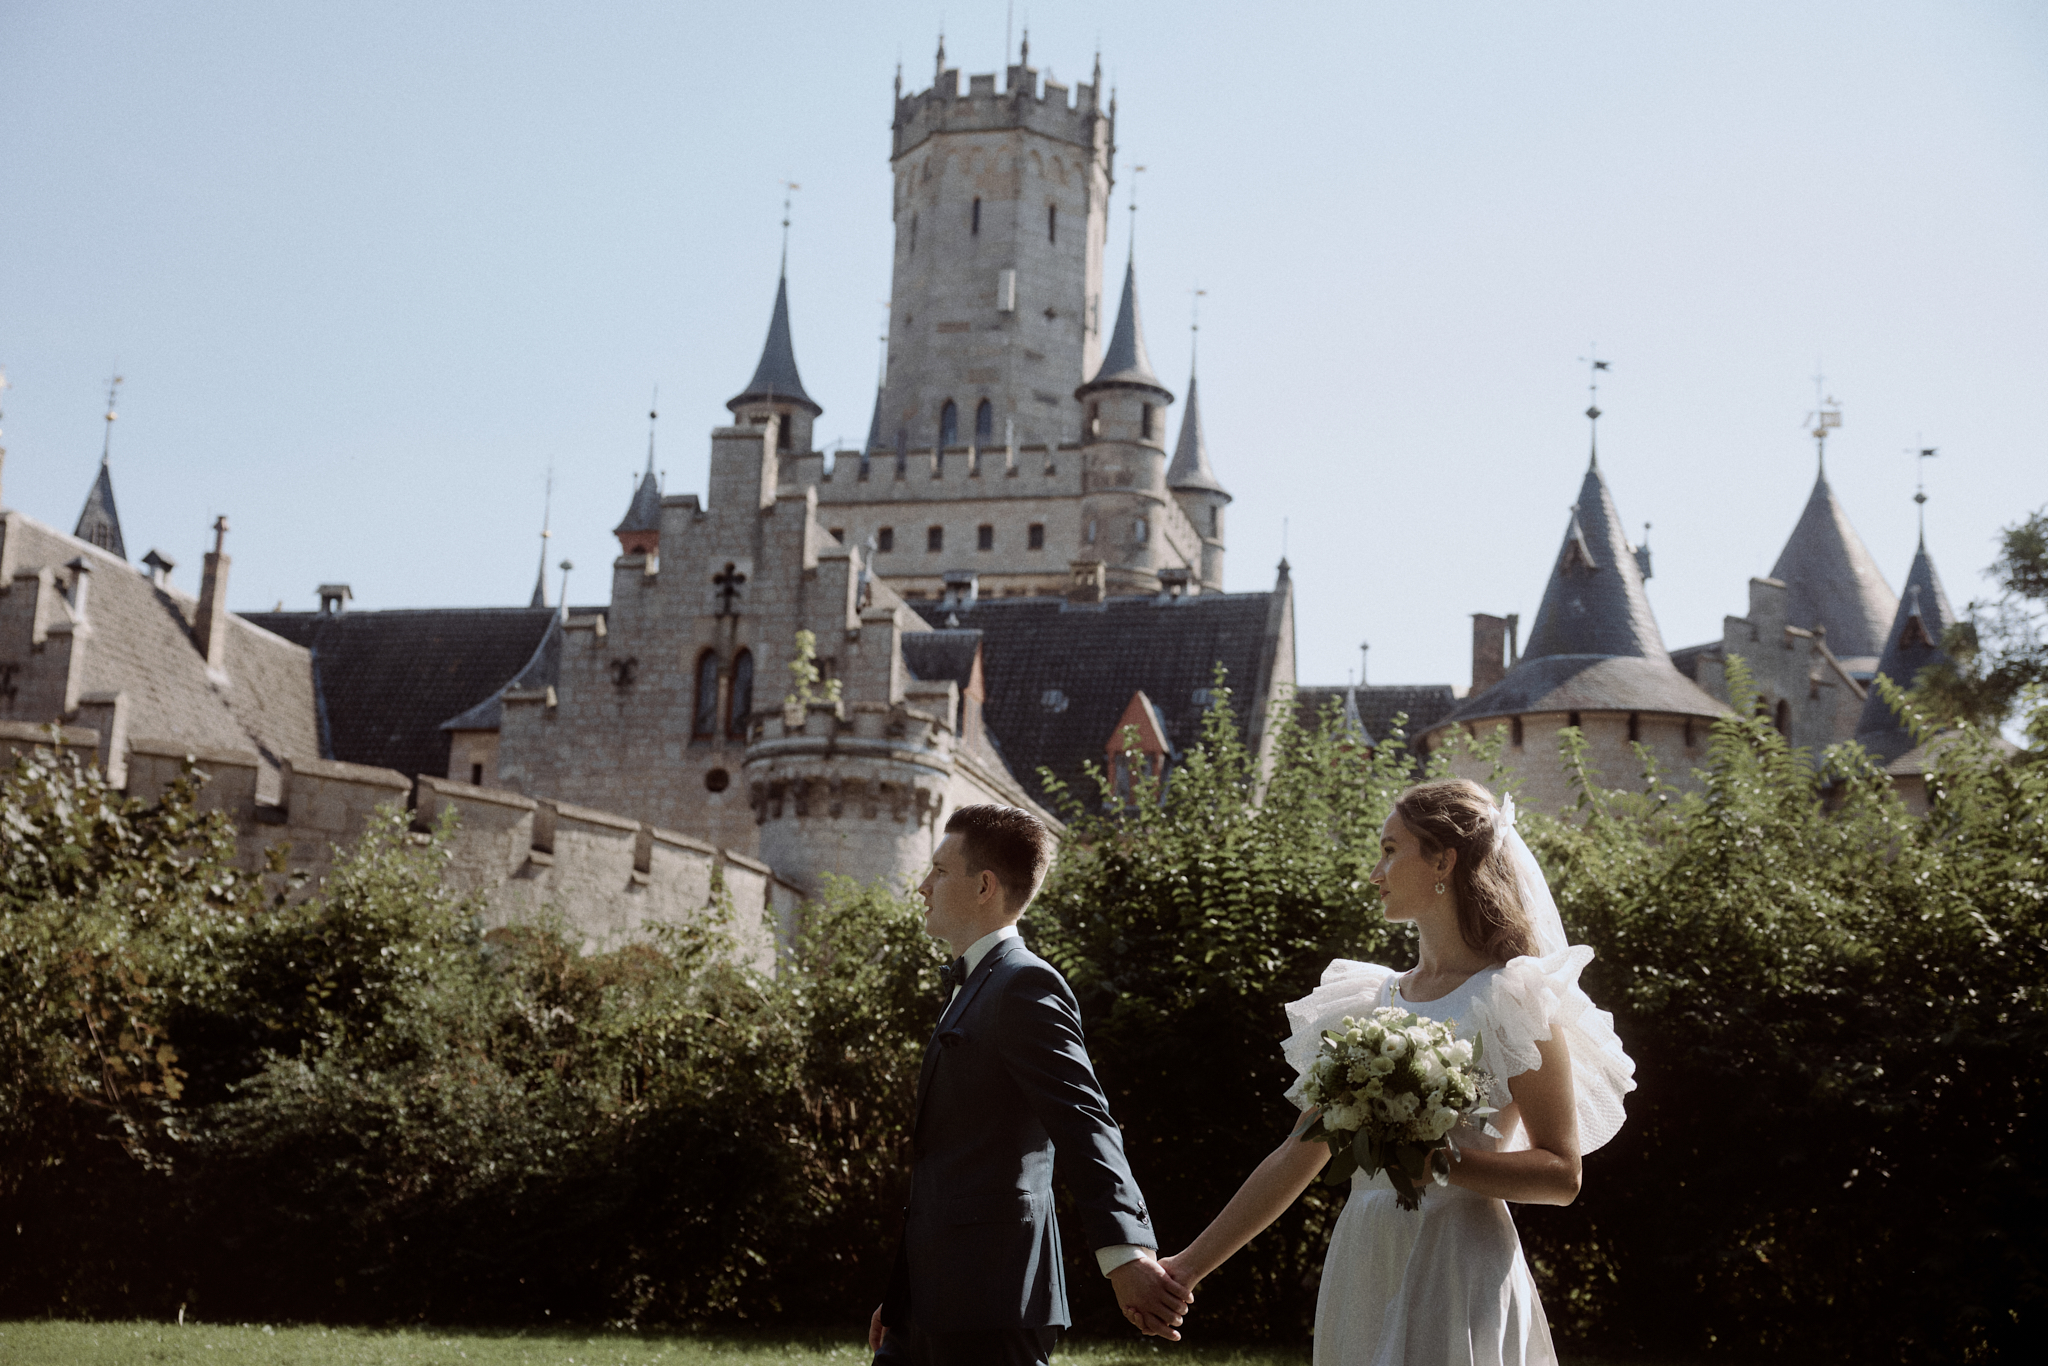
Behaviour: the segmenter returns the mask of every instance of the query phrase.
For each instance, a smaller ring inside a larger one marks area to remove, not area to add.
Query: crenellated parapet
[[[924,91],[896,97],[892,157],[900,157],[940,133],[1025,130],[1085,148],[1107,150],[1113,143],[1113,107],[1106,108],[1100,97],[1099,66],[1094,81],[1069,88],[1048,77],[1041,82],[1038,69],[1020,64],[1009,66],[1001,91],[994,73],[971,75],[962,94],[959,69],[940,68],[935,73],[933,85]]]

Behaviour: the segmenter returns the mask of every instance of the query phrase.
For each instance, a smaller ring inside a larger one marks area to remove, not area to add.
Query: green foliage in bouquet
[[[1379,1008],[1366,1019],[1345,1018],[1343,1030],[1326,1030],[1303,1086],[1304,1097],[1313,1108],[1294,1132],[1300,1142],[1325,1142],[1333,1156],[1321,1175],[1324,1185],[1345,1186],[1357,1170],[1372,1178],[1384,1170],[1395,1188],[1402,1209],[1419,1209],[1419,1189],[1428,1174],[1431,1152],[1454,1148],[1453,1131],[1461,1123],[1493,1114],[1496,1110],[1480,1103],[1487,1090],[1482,1064],[1484,1038],[1458,1039],[1454,1021],[1436,1021],[1392,1006]]]

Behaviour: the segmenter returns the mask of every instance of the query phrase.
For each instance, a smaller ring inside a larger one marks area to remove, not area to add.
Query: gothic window
[[[709,738],[716,734],[717,725],[719,665],[715,652],[707,650],[698,659],[696,674],[696,686],[692,733],[693,738]]]
[[[990,551],[994,549],[994,536],[995,530],[992,524],[983,524],[977,527],[977,549],[981,551]]]
[[[1057,237],[1057,206],[1049,203],[1047,220],[1048,226],[1048,243],[1056,243]]]
[[[975,436],[977,446],[984,446],[992,440],[993,430],[993,408],[990,400],[984,399],[978,403],[975,416]]]
[[[954,401],[947,399],[943,405],[940,418],[939,445],[942,449],[951,447],[956,444],[958,437],[958,409]]]
[[[981,223],[981,214],[982,200],[978,197],[973,200],[971,219],[971,234],[978,235]]]
[[[735,659],[732,671],[732,682],[727,731],[729,737],[743,740],[747,737],[753,704],[753,662],[750,650],[742,650]]]
[[[932,553],[941,552],[944,547],[944,537],[943,526],[929,526],[927,532],[927,551]]]
[[[1146,439],[1152,439],[1154,432],[1154,406],[1148,403],[1141,406],[1141,436]]]
[[[894,536],[893,527],[885,526],[878,528],[876,535],[876,547],[878,552],[892,552],[894,547]]]
[[[1027,548],[1034,550],[1044,549],[1045,529],[1044,524],[1040,523],[1029,524],[1027,536]]]
[[[1097,522],[1093,519],[1087,521],[1084,540],[1089,544],[1094,544],[1097,538]]]

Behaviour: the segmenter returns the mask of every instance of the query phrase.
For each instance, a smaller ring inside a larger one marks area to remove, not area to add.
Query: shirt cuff
[[[1152,1255],[1153,1250],[1132,1244],[1118,1244],[1095,1249],[1095,1256],[1102,1275],[1106,1277],[1125,1264]]]

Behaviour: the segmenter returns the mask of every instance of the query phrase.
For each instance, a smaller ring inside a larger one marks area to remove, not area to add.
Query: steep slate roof
[[[439,730],[501,730],[503,694],[509,690],[539,690],[554,686],[559,682],[561,656],[565,637],[563,614],[553,614],[553,618],[526,664],[483,701],[440,724]]]
[[[268,761],[259,768],[259,794],[273,802],[278,796],[276,761],[283,757],[317,759],[321,756],[310,662],[305,650],[232,613],[227,618],[224,679],[213,677],[191,634],[197,602],[179,589],[160,588],[116,555],[15,512],[8,512],[4,534],[16,574],[52,568],[59,584],[70,584],[72,572],[62,567],[82,556],[90,566],[80,694],[124,693],[129,737],[257,753]]]
[[[1668,663],[1668,657],[1644,591],[1642,575],[1610,492],[1595,461],[1589,465],[1567,526],[1565,538],[1523,652],[1524,659],[1557,655],[1627,655]]]
[[[1674,668],[1644,593],[1642,571],[1596,460],[1587,469],[1525,651],[1502,681],[1455,707],[1441,725],[1527,713],[1586,711],[1638,711],[1716,718],[1726,709]]]
[[[1865,672],[1874,665],[1899,604],[1831,490],[1823,469],[1817,478],[1805,509],[1770,573],[1787,586],[1787,622],[1804,628],[1826,627],[1828,648],[1853,671]]]
[[[745,390],[727,402],[728,408],[736,411],[746,403],[776,400],[789,401],[808,408],[814,417],[821,414],[823,409],[805,393],[794,356],[788,313],[786,274],[779,279],[770,325],[762,354],[752,379]]]
[[[1452,686],[1447,684],[1410,685],[1303,686],[1296,689],[1297,717],[1304,728],[1318,725],[1329,702],[1334,698],[1343,705],[1345,721],[1362,730],[1369,744],[1379,745],[1395,735],[1395,717],[1406,714],[1403,736],[1420,736],[1448,715],[1458,705]]]
[[[1182,751],[1197,741],[1217,662],[1226,667],[1239,727],[1248,729],[1273,593],[1202,594],[1163,602],[1155,596],[1112,598],[1098,604],[1070,604],[1051,598],[986,599],[955,611],[963,627],[981,632],[986,696],[982,716],[1017,781],[1041,804],[1049,801],[1039,769],[1047,766],[1092,808],[1097,805],[1097,790],[1083,773],[1083,764],[1101,765],[1105,745],[1135,691],[1142,689],[1157,706],[1174,749]]]
[[[1155,390],[1171,403],[1173,396],[1159,381],[1151,365],[1144,340],[1135,282],[1134,259],[1128,262],[1118,317],[1110,341],[1095,375],[1076,391],[1079,395],[1102,387],[1131,387]]]
[[[922,681],[941,681],[951,678],[964,694],[971,680],[975,655],[982,643],[983,632],[971,629],[936,629],[902,635],[900,643],[905,665],[913,678]]]
[[[650,455],[649,467],[634,493],[624,519],[614,530],[614,534],[654,530],[659,531],[661,493]]]
[[[125,561],[126,554],[113,492],[108,462],[103,458],[95,480],[84,504],[73,535]]]
[[[862,449],[864,454],[883,450],[882,423],[883,387],[878,385],[876,397],[873,407],[870,425],[865,444]]]
[[[1170,488],[1214,492],[1229,497],[1210,465],[1199,410],[1196,378],[1191,372],[1186,399],[1186,407],[1174,455],[1167,474],[1167,482]]]
[[[1941,646],[1942,635],[1955,618],[1923,540],[1918,548],[1906,581],[1906,590],[1892,622],[1877,671],[1903,688],[1910,688],[1923,668],[1947,657]],[[1856,741],[1888,763],[1914,749],[1914,740],[1874,687],[1869,693],[1858,722]]]
[[[393,768],[407,775],[445,776],[450,740],[440,723],[490,697],[531,662],[557,613],[543,608],[458,608],[327,613],[281,612],[249,614],[249,620],[310,649],[324,723],[325,758]]]

